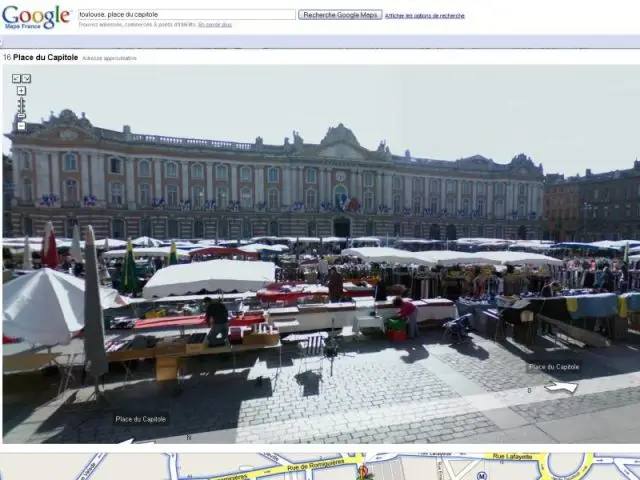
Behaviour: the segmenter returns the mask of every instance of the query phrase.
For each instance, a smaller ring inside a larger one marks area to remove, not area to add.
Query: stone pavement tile
[[[520,415],[528,419],[530,423],[536,423],[549,421],[566,419],[577,415],[586,414],[607,410],[634,404],[640,403],[640,388],[635,387],[593,394],[565,398],[561,399],[515,406],[510,407]]]
[[[618,433],[622,431],[640,431],[640,418],[637,414],[640,402],[625,406],[616,408],[609,408],[605,410],[581,415],[569,416],[565,418],[538,423],[538,427],[543,431],[554,438],[560,443],[582,443],[588,440],[604,443],[597,439],[604,438],[612,439],[611,443],[624,443],[624,440],[618,439]],[[638,437],[635,441],[637,444]]]
[[[471,444],[543,444],[558,443],[556,440],[535,426],[531,425],[505,430],[498,430],[493,432],[465,437],[447,442],[448,443]]]

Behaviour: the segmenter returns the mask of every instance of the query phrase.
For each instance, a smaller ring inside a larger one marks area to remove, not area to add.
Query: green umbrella
[[[127,293],[138,293],[138,279],[136,269],[136,264],[133,252],[133,246],[131,241],[129,240],[127,244],[127,249],[124,261],[121,280],[121,291]]]
[[[174,265],[178,264],[177,249],[176,244],[177,243],[173,242],[171,244],[168,262],[169,265]]]

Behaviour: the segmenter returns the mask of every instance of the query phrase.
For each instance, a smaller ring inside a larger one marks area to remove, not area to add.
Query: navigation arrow
[[[554,391],[566,391],[572,394],[576,391],[578,387],[578,383],[571,383],[553,382],[552,384],[544,386],[546,390],[553,392]]]
[[[121,444],[131,444],[136,443],[135,441],[134,437],[129,439],[118,443]],[[142,444],[155,444],[155,441],[150,441],[146,442],[137,442],[137,443]]]

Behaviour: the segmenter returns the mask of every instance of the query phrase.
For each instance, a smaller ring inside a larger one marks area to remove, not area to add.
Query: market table
[[[163,382],[172,381],[180,383],[180,378],[184,376],[184,363],[187,358],[226,354],[232,354],[233,370],[236,370],[236,354],[244,352],[257,351],[264,351],[278,349],[279,355],[278,376],[282,366],[282,342],[278,341],[276,345],[241,344],[237,345],[229,344],[217,347],[209,347],[205,346],[201,349],[202,344],[186,345],[186,350],[178,352],[169,352],[156,355],[156,382]]]

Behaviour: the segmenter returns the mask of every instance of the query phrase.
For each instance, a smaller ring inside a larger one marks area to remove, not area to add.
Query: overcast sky
[[[503,163],[523,152],[544,165],[546,172],[583,173],[587,167],[595,171],[630,168],[640,153],[640,66],[334,66],[191,66],[94,66],[64,67],[48,66],[14,69],[5,65],[3,120],[7,132],[15,113],[16,91],[11,82],[11,73],[32,73],[32,84],[28,87],[27,106],[28,121],[35,122],[65,108],[85,113],[94,125],[120,131],[125,123],[136,133],[248,142],[261,135],[266,143],[280,144],[296,129],[307,143],[318,143],[330,127],[342,122],[352,130],[362,146],[374,150],[383,138],[394,153],[402,155],[407,148],[416,158],[453,159],[479,154]],[[9,152],[9,142],[3,141],[3,152]]]

